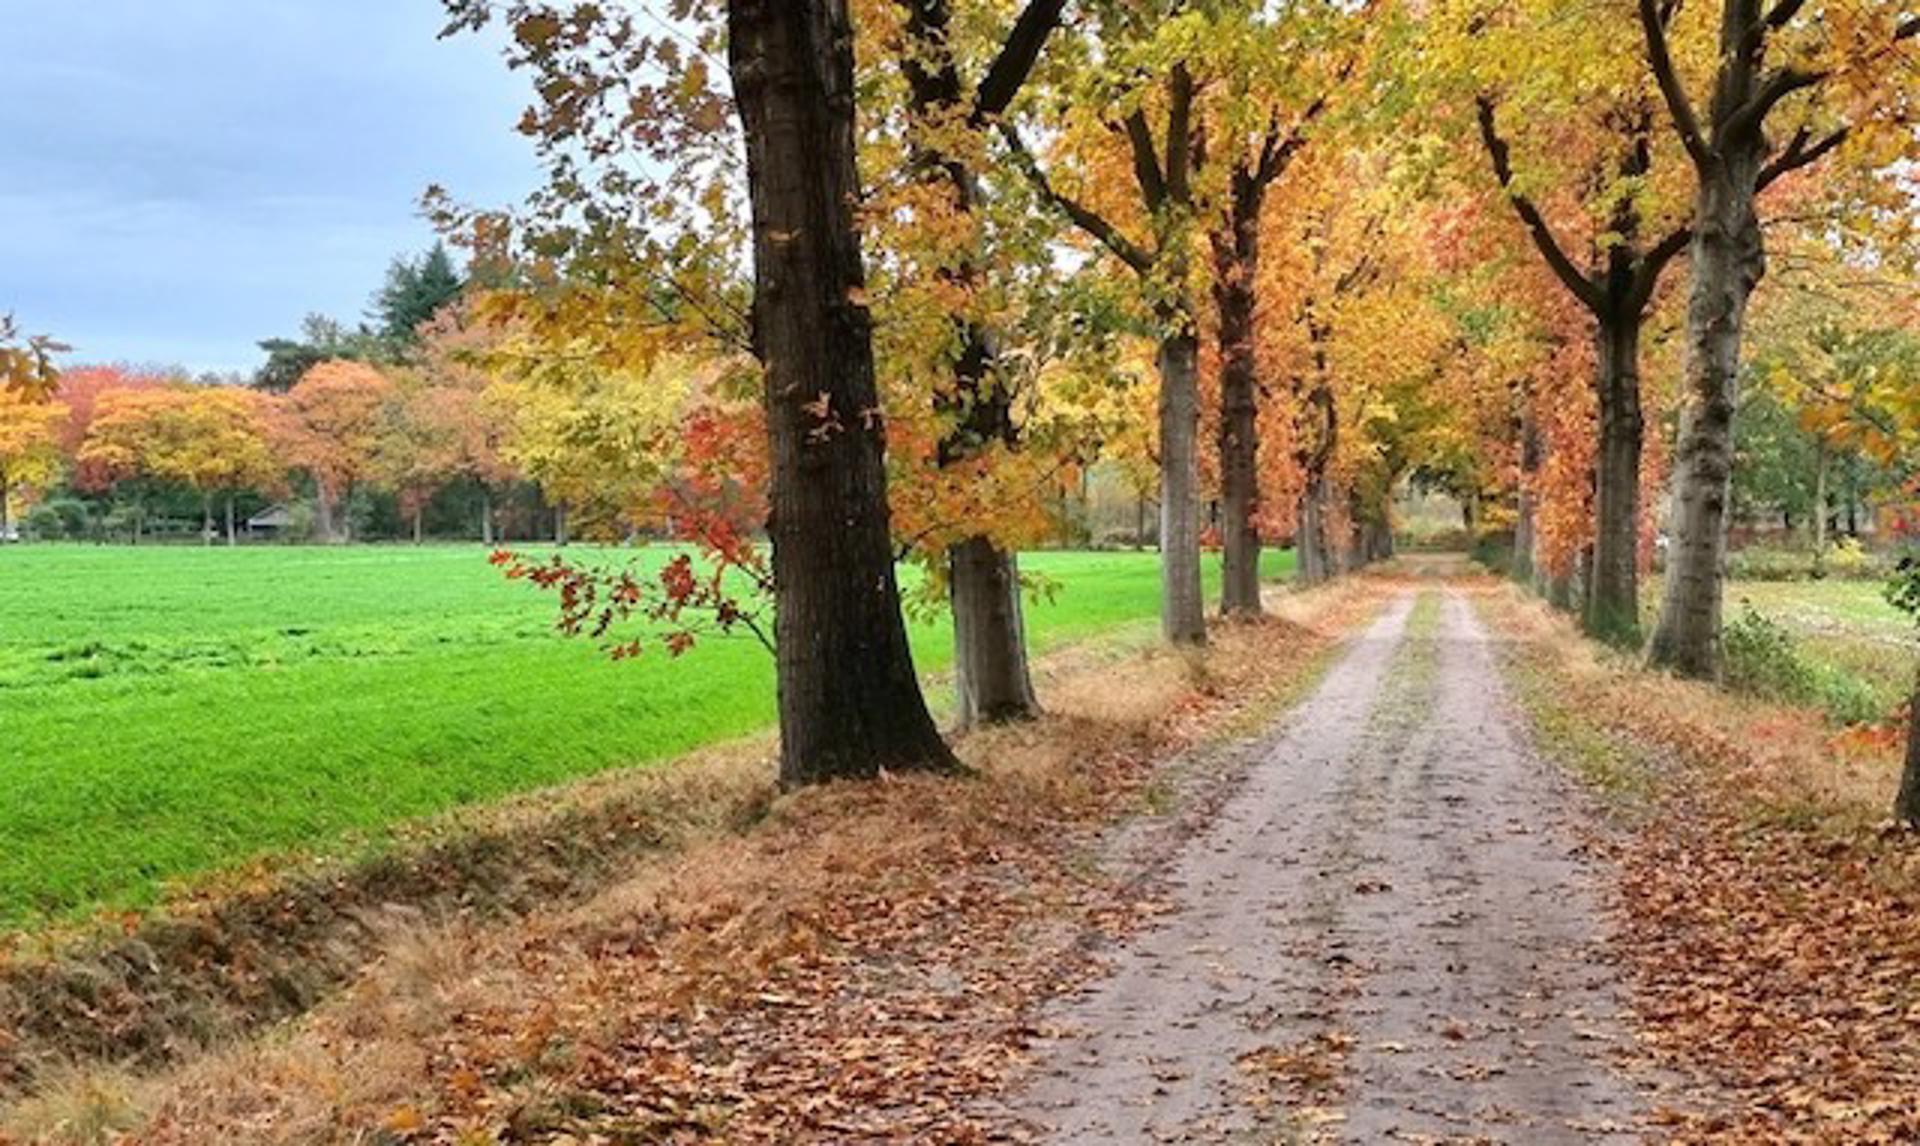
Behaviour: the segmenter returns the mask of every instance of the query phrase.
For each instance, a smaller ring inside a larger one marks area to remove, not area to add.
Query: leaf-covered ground
[[[1645,1034],[1669,1066],[1724,1096],[1709,1109],[1669,1111],[1665,1140],[1680,1143],[1899,1143],[1920,1141],[1920,841],[1887,823],[1898,762],[1888,744],[1836,736],[1817,713],[1769,706],[1646,672],[1625,658],[1599,653],[1573,635],[1568,622],[1505,588],[1487,591],[1482,603],[1498,630],[1512,639],[1511,661],[1547,746],[1609,794],[1626,828],[1611,847],[1620,867],[1621,958],[1632,968]]]

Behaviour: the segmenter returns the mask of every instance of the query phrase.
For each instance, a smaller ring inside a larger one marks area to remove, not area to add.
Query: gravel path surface
[[[1618,988],[1605,955],[1600,883],[1607,873],[1584,854],[1568,821],[1581,807],[1569,781],[1533,755],[1500,678],[1488,636],[1461,595],[1442,587],[1401,597],[1342,657],[1319,688],[1279,729],[1219,816],[1182,849],[1168,874],[1171,913],[1113,957],[1111,972],[1049,1013],[1033,1074],[1010,1112],[1044,1141],[1067,1143],[1243,1142],[1606,1143],[1637,1140],[1647,1097],[1615,1062],[1632,1041],[1619,1016]]]

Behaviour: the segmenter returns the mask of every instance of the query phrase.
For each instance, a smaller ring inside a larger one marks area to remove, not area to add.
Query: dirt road
[[[1043,1141],[1064,1143],[1245,1142],[1581,1143],[1633,1141],[1647,1099],[1613,1061],[1629,1043],[1604,949],[1598,871],[1567,824],[1580,807],[1570,783],[1533,755],[1501,682],[1488,636],[1460,594],[1440,586],[1399,598],[1281,727],[1218,818],[1182,849],[1169,874],[1171,913],[1114,957],[1111,972],[1051,1012],[1033,1074],[1011,1111]]]

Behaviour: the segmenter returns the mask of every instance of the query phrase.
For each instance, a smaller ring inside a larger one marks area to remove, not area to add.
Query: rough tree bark
[[[1543,460],[1542,442],[1533,405],[1533,395],[1523,389],[1519,396],[1520,407],[1518,425],[1520,472],[1514,546],[1509,573],[1514,580],[1523,584],[1534,584],[1536,570],[1537,498],[1535,487]]]
[[[1779,0],[1769,7],[1758,0],[1722,0],[1716,71],[1706,120],[1700,119],[1672,58],[1665,25],[1677,5],[1641,0],[1637,6],[1647,59],[1675,129],[1693,164],[1696,177],[1691,240],[1692,285],[1687,316],[1686,404],[1675,449],[1668,572],[1661,616],[1648,648],[1650,663],[1693,678],[1718,679],[1722,672],[1721,621],[1741,347],[1748,300],[1767,269],[1756,201],[1760,192],[1785,173],[1811,165],[1845,141],[1851,127],[1845,123],[1817,138],[1803,126],[1776,152],[1766,133],[1767,117],[1786,96],[1820,86],[1830,75],[1789,64],[1767,67],[1766,54],[1773,34],[1786,30],[1805,5],[1796,0]],[[1894,36],[1900,40],[1920,33],[1920,21],[1902,19]]]
[[[1189,327],[1162,339],[1159,349],[1159,415],[1162,594],[1163,634],[1170,643],[1195,645],[1206,640],[1200,552],[1198,341]]]
[[[1299,583],[1310,586],[1326,582],[1336,575],[1326,525],[1331,494],[1326,471],[1338,448],[1338,406],[1326,377],[1329,366],[1324,347],[1327,330],[1309,313],[1307,320],[1313,360],[1314,380],[1301,400],[1302,411],[1311,411],[1320,421],[1308,438],[1304,424],[1295,457],[1304,478],[1296,515],[1296,576]]]
[[[955,640],[956,722],[961,727],[1031,718],[1040,713],[1031,678],[1016,557],[985,534],[975,534],[949,549],[948,568]],[[979,125],[1003,112],[1025,80],[1052,30],[1058,25],[1064,0],[1032,0],[1017,18],[984,80],[971,98],[966,95],[950,43],[952,12],[948,0],[902,0],[913,50],[902,63],[917,118],[939,130],[960,114]],[[956,465],[996,441],[1011,447],[1019,443],[1011,389],[995,370],[992,336],[977,320],[955,315],[959,344],[951,393],[936,396],[936,406],[955,423],[938,448],[940,465]],[[949,194],[952,208],[962,215],[974,213],[980,196],[976,176],[960,156],[936,148],[915,158]],[[972,250],[941,271],[963,291],[970,293],[979,278]]]
[[[1298,582],[1305,586],[1318,585],[1330,580],[1333,575],[1326,542],[1325,510],[1328,500],[1325,477],[1310,475],[1301,493],[1296,514],[1296,574]]]
[[[1257,400],[1258,372],[1254,324],[1259,253],[1259,221],[1265,186],[1243,169],[1236,171],[1224,234],[1218,229],[1211,235],[1214,263],[1213,294],[1218,317],[1221,409],[1218,436],[1222,512],[1223,568],[1221,611],[1224,615],[1257,615],[1262,611],[1259,580],[1260,537],[1255,521],[1259,509]]]
[[[746,142],[755,270],[753,341],[764,370],[771,459],[769,531],[776,602],[776,651],[782,782],[789,785],[875,775],[886,769],[948,769],[956,766],[927,709],[911,660],[895,573],[886,492],[883,425],[871,414],[878,406],[860,234],[854,216],[861,192],[855,162],[852,29],[845,0],[729,0],[729,67]]]
[[[955,676],[961,726],[1029,719],[1040,711],[1033,686],[1024,633],[1024,622],[1016,556],[997,547],[988,538],[977,536],[961,541],[949,552],[955,644]]]
[[[1638,307],[1627,306],[1603,312],[1596,328],[1600,425],[1595,475],[1595,545],[1585,624],[1588,633],[1608,639],[1637,642],[1639,635],[1638,566],[1640,511],[1640,473],[1645,421],[1640,403],[1639,348],[1643,314]]]
[[[1693,283],[1687,318],[1686,404],[1675,449],[1671,543],[1662,613],[1649,650],[1652,662],[1686,676],[1714,679],[1720,677],[1724,571],[1734,452],[1733,421],[1736,406],[1741,340],[1748,298],[1764,272],[1763,244],[1751,194],[1761,164],[1758,146],[1722,159],[1701,183],[1692,251]]]

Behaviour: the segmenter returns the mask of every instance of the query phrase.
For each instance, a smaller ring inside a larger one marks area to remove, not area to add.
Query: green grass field
[[[773,721],[772,660],[751,638],[710,640],[677,662],[653,651],[635,661],[612,664],[590,643],[554,635],[552,598],[501,578],[477,548],[219,549],[0,547],[0,922],[10,926],[99,907],[150,904],[168,880],[221,868],[259,855],[327,847],[343,839],[376,837],[383,825],[616,767],[641,764],[766,727]],[[1159,595],[1157,557],[1138,553],[1033,553],[1022,564],[1058,585],[1055,599],[1030,605],[1028,619],[1038,650],[1118,626],[1151,629]],[[952,658],[945,616],[913,625],[918,667],[938,674]],[[1265,571],[1276,578],[1291,570],[1291,554],[1269,553]]]
[[[1790,632],[1796,647],[1808,662],[1822,670],[1846,675],[1866,690],[1876,713],[1890,713],[1909,696],[1913,684],[1915,636],[1912,622],[1887,601],[1881,581],[1829,579],[1784,581],[1736,580],[1727,585],[1724,608],[1727,622],[1736,623],[1749,609]],[[1643,591],[1643,616],[1649,625],[1658,614],[1662,586],[1659,578],[1650,578]]]

